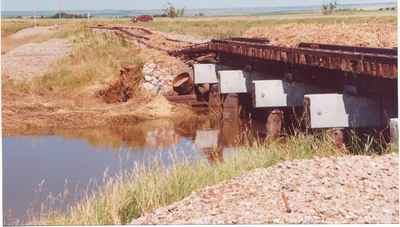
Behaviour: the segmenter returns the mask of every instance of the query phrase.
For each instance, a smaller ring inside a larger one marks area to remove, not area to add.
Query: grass
[[[3,37],[11,35],[23,29],[33,27],[35,26],[34,20],[32,19],[10,19],[2,18],[1,21],[1,36]],[[62,24],[72,24],[70,23],[78,24],[82,22],[82,20],[65,20],[59,21],[61,20],[47,19],[37,19],[36,22],[36,26],[47,26]]]
[[[72,39],[74,46],[72,54],[56,64],[53,69],[48,73],[34,81],[36,86],[48,90],[71,90],[85,87],[92,85],[96,82],[103,82],[118,74],[121,65],[126,64],[142,64],[136,54],[140,51],[139,50],[123,40],[107,34],[103,34],[99,35],[85,29]]]
[[[36,26],[41,26],[62,25],[69,25],[84,24],[93,25],[99,23],[128,23],[130,20],[120,20],[103,18],[87,20],[88,19],[61,19],[63,20],[56,19],[39,19],[39,17],[36,21]],[[13,19],[1,18],[1,33],[2,37],[10,35],[15,33],[23,29],[35,26],[34,19]]]
[[[86,27],[85,24],[74,24],[74,27],[67,27],[51,37],[56,38],[69,38],[73,45],[72,49],[72,53],[53,65],[49,71],[43,76],[35,78],[31,81],[23,82],[19,82],[8,80],[2,83],[7,88],[24,92],[70,92],[79,90],[105,83],[109,81],[117,75],[121,66],[127,64],[142,65],[143,63],[138,55],[140,51],[138,48],[123,40],[110,34],[97,34]]]
[[[164,18],[157,18],[152,22],[138,24],[158,31],[176,33],[180,34],[212,38],[224,38],[234,36],[241,36],[246,31],[254,27],[268,27],[291,23],[308,24],[339,24],[341,23],[352,24],[373,22],[385,24],[396,24],[397,22],[396,16],[394,13],[382,12],[345,12],[326,16],[319,14],[301,14],[279,15],[262,16],[242,17],[203,17],[181,18],[174,19]]]
[[[21,30],[26,28],[33,27],[34,25],[34,24],[27,21],[19,21],[3,20],[2,18],[1,23],[1,35],[2,37],[10,35],[15,33]]]
[[[1,36],[4,37],[15,33],[23,29],[33,27],[35,26],[34,20],[32,19],[8,19],[2,18],[1,21]],[[79,23],[82,21],[80,20],[63,20],[63,21],[51,19],[37,19],[36,22],[36,26],[47,26],[55,25],[60,24]]]
[[[172,32],[180,34],[207,37],[222,38],[232,36],[239,36],[252,27],[265,26],[271,26],[290,23],[302,23],[306,24],[313,23],[323,24],[344,23],[360,23],[371,22],[397,24],[396,13],[387,11],[348,11],[340,12],[330,15],[323,15],[319,13],[297,13],[254,16],[236,16],[214,17],[186,17],[170,19],[171,18],[156,18],[153,22],[139,23],[137,25],[145,26],[157,30],[165,32]],[[129,19],[117,19],[95,18],[88,21],[85,19],[65,19],[61,20],[55,19],[37,19],[37,25],[42,26],[47,26],[57,24],[69,24],[84,23],[88,25],[92,25],[105,23],[110,24],[130,24]],[[2,36],[10,35],[24,28],[30,27],[34,26],[33,20],[19,19],[2,19],[1,24]]]
[[[178,163],[169,168],[165,168],[157,161],[150,167],[137,166],[134,170],[123,173],[118,177],[109,180],[101,191],[84,199],[64,213],[60,212],[42,213],[41,217],[36,219],[33,223],[52,225],[72,225],[127,224],[144,213],[180,200],[200,189],[232,178],[254,169],[268,167],[282,161],[296,159],[307,159],[315,157],[322,157],[340,155],[326,136],[316,136],[300,134],[289,138],[285,143],[273,143],[269,145],[255,141],[249,143],[230,156],[225,158],[224,162],[216,164],[210,164],[205,160],[200,160],[193,163],[185,162]],[[362,154],[374,152],[367,146]]]

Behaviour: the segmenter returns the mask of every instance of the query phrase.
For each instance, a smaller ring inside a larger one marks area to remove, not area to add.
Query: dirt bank
[[[151,94],[139,87],[140,83],[144,79],[141,71],[137,70],[132,77],[127,78],[132,84],[120,79],[122,74],[116,73],[124,65],[126,60],[132,61],[134,66],[141,67],[141,61],[159,65],[166,73],[157,76],[161,78],[173,75],[183,63],[179,64],[164,52],[143,47],[140,51],[129,45],[124,44],[120,39],[91,33],[86,29],[78,35],[68,40],[73,40],[73,47],[67,40],[53,39],[43,43],[23,45],[5,54],[2,59],[3,94],[3,128],[5,135],[24,134],[60,128],[68,129],[101,127],[118,124],[124,125],[136,123],[143,120],[164,119],[176,119],[182,121],[196,117],[188,106],[170,104],[165,98],[160,95]],[[123,97],[107,103],[99,91],[107,91],[128,94],[127,98]],[[128,57],[125,52],[131,54]],[[59,60],[58,64],[52,64]]]
[[[135,124],[142,120],[167,119],[182,121],[189,120],[195,117],[191,109],[184,105],[176,105],[170,104],[163,96],[134,98],[124,103],[107,104],[95,97],[78,95],[65,97],[61,96],[55,96],[49,97],[36,95],[26,96],[21,96],[17,94],[12,94],[3,99],[2,113],[3,121],[3,132],[5,135],[26,134],[34,134],[39,131],[57,129],[80,129],[98,127],[107,127],[113,125],[124,125]]]
[[[338,158],[324,158],[312,160],[302,160],[285,162],[267,169],[259,169],[229,181],[203,189],[181,201],[147,214],[132,222],[132,224],[254,224],[279,223],[399,223],[399,168],[398,153],[381,156],[346,156]]]

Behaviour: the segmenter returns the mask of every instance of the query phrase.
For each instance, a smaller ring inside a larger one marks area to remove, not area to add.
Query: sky
[[[58,10],[56,9],[71,10],[90,10],[113,9],[123,9],[127,10],[140,9],[158,9],[162,8],[169,2],[178,7],[195,8],[229,8],[252,7],[276,7],[289,6],[320,5],[324,2],[329,2],[329,0],[306,0],[302,1],[296,0],[1,0],[1,9],[7,11]],[[339,4],[365,3],[394,2],[397,0],[338,0]]]

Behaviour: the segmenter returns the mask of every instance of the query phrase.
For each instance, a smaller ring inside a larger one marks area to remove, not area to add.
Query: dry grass
[[[332,25],[340,25],[345,24],[347,30],[342,31],[352,34],[354,28],[358,28],[359,24],[363,25],[371,23],[378,25],[396,27],[397,23],[396,15],[394,13],[380,12],[372,12],[350,13],[351,12],[325,16],[318,14],[300,14],[286,15],[264,16],[223,17],[211,17],[185,18],[171,19],[157,18],[154,22],[146,23],[142,23],[142,25],[153,29],[165,32],[177,33],[187,35],[215,38],[224,38],[234,36],[241,36],[246,34],[246,32],[256,29],[262,29],[265,31],[275,31],[279,28],[285,29],[284,25],[291,24],[295,24],[301,27],[305,27],[315,24],[319,26]],[[306,29],[302,34],[308,34]],[[340,31],[341,27],[339,26],[336,31]],[[395,33],[395,29],[390,32]],[[266,35],[262,33],[256,35]],[[368,31],[373,33],[373,30]]]
[[[72,54],[66,57],[52,66],[50,70],[44,76],[36,78],[27,84],[23,82],[19,83],[12,83],[7,81],[6,85],[17,86],[21,87],[25,90],[30,87],[31,92],[37,93],[50,92],[68,92],[87,89],[98,86],[104,85],[117,75],[121,66],[127,64],[142,65],[143,63],[138,56],[140,50],[121,39],[109,34],[96,34],[88,29],[83,27],[78,27],[78,29],[70,30],[63,30],[63,32],[57,34],[57,37],[66,37],[70,39],[73,44],[73,49]]]
[[[34,26],[34,23],[26,20],[8,20],[2,19],[1,22],[1,36],[4,37],[15,33],[23,29]]]
[[[74,49],[72,54],[57,64],[48,74],[36,81],[38,87],[51,90],[65,90],[84,88],[88,86],[92,86],[98,84],[104,84],[117,75],[121,66],[126,64],[135,65],[141,65],[144,63],[137,56],[140,50],[123,40],[108,34],[103,34],[99,35],[85,29],[81,33],[73,38],[72,42],[75,43]],[[136,76],[142,76],[140,74]]]
[[[247,37],[266,37],[270,39],[272,43],[287,46],[294,46],[302,42],[308,42],[327,43],[343,45],[350,45],[391,48],[397,46],[397,28],[396,24],[387,24],[370,21],[371,22],[352,24],[345,23],[323,24],[314,23],[310,24],[294,23],[280,25],[269,27],[265,27],[261,26],[253,27],[242,34]]]

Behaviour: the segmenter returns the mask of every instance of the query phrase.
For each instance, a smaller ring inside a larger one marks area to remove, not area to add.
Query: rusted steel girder
[[[377,54],[392,55],[397,56],[397,48],[382,48],[362,47],[357,46],[339,45],[326,44],[312,43],[301,43],[297,46],[300,48],[309,48],[318,49],[335,50],[340,51],[355,52],[364,53]]]
[[[300,66],[309,66],[322,69],[335,70],[381,78],[397,79],[397,53],[393,55],[393,51],[383,50],[379,50],[379,48],[372,48],[375,50],[364,49],[357,47],[341,46],[342,50],[336,46],[321,44],[323,48],[308,48],[298,47],[294,48],[288,47],[276,46],[264,43],[237,41],[227,39],[225,40],[213,40],[207,43],[199,44],[170,53],[175,56],[212,52],[223,54],[227,54],[265,61],[272,61],[286,64],[293,67]],[[357,52],[350,50],[356,50]]]
[[[262,43],[269,43],[270,41],[269,39],[263,38],[253,38],[237,37],[231,37],[233,38],[229,38],[225,40],[234,41],[245,42]]]

